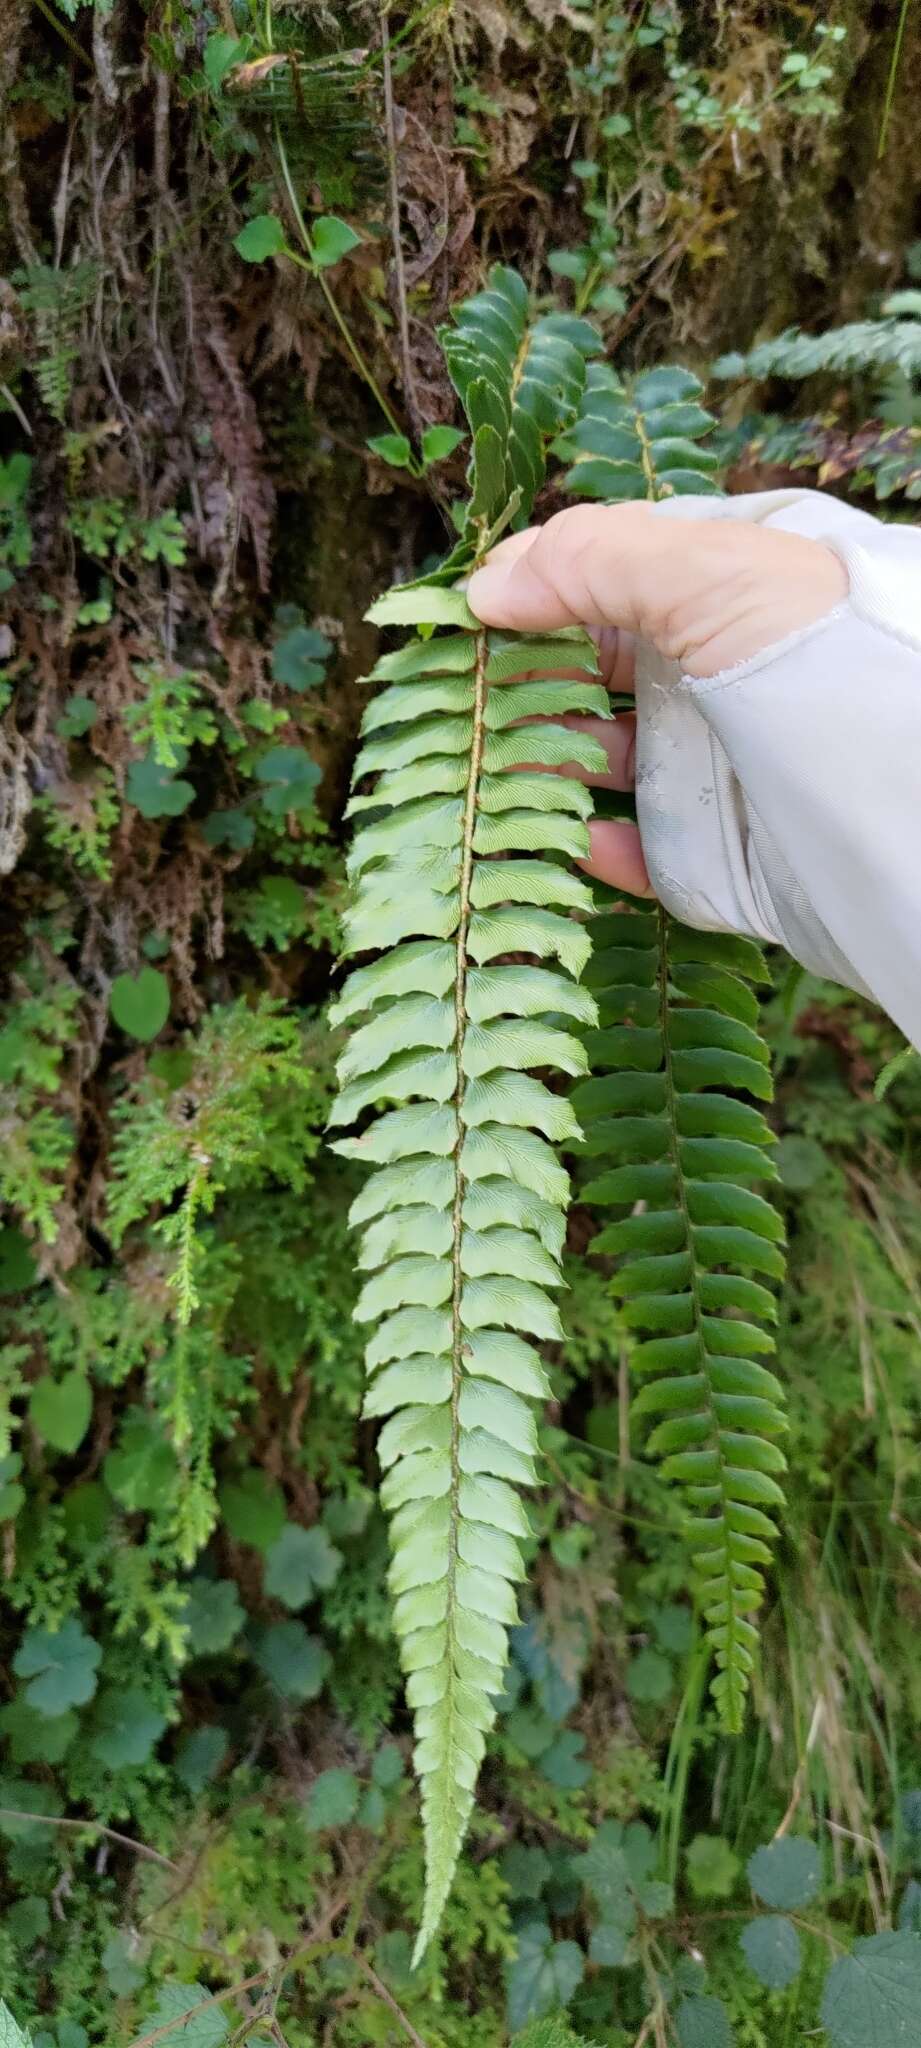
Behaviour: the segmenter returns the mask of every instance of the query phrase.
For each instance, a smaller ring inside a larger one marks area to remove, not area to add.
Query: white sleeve
[[[669,910],[696,928],[736,931],[779,943],[809,970],[876,998],[914,1043],[921,1045],[921,529],[889,525],[818,493],[787,490],[725,499],[671,499],[656,508],[666,518],[730,518],[756,521],[823,541],[837,552],[849,573],[849,597],[819,621],[737,667],[705,679],[690,678],[643,645],[637,661],[637,807],[645,858],[654,888]]]

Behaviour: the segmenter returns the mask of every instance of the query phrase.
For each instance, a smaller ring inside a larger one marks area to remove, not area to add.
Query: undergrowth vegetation
[[[480,640],[453,585],[512,502],[541,516],[566,502],[804,480],[910,518],[921,487],[919,187],[913,134],[921,44],[899,7],[757,7],[741,0],[711,24],[675,0],[620,9],[549,0],[457,0],[381,12],[15,0],[0,57],[0,1990],[10,2042],[78,2048],[151,2038],[292,2048],[913,2048],[921,2008],[918,1439],[921,1069],[895,1031],[855,998],[780,961],[660,929],[649,911],[598,902],[583,970],[585,890],[564,864],[584,843],[577,784],[519,777],[470,851],[469,1141],[508,1123],[520,1166],[507,1181],[492,1156],[463,1221],[478,1356],[481,1330],[503,1334],[502,1369],[470,1377],[473,1442],[506,1454],[470,1474],[470,1530],[457,1537],[480,1615],[483,1529],[490,1582],[518,1583],[466,1654],[492,1718],[470,1700],[462,1799],[433,1787],[438,1705],[398,1669],[432,1670],[441,1617],[414,1623],[412,1436],[422,1370],[382,1359],[367,1396],[363,1341],[378,1316],[439,1317],[446,1259],[440,1161],[423,1184],[411,1150],[410,1207],[426,1204],[431,1243],[407,1260],[389,1185],[374,1217],[365,1181],[325,1140],[340,1060],[352,1105],[451,1119],[457,952],[452,910],[425,942],[420,985],[358,1015],[369,948],[416,945],[411,886],[446,905],[455,875],[416,872],[426,816],[463,807],[466,781],[435,788],[422,706],[441,762],[469,767],[469,680],[521,658]],[[690,1548],[680,1482],[709,1493],[708,1451],[662,1431],[655,1388],[728,1374],[716,1394],[773,1444],[783,1382],[789,1471],[776,1543],[750,1491],[696,1512]],[[493,262],[522,321],[536,319],[538,408],[475,392]],[[412,1941],[424,1917],[424,1834],[413,1779],[413,1707],[430,1838],[447,1806],[469,1827],[442,1920],[414,1970]],[[520,1203],[521,1162],[549,1120],[574,1184],[564,1236],[562,1166]],[[510,716],[545,709],[489,676],[497,778]],[[401,594],[377,615],[436,632],[382,652],[369,603],[389,583]],[[732,1582],[737,1650],[721,1706],[707,1694]],[[577,976],[522,959],[553,928]],[[445,1352],[426,1343],[427,1401],[442,1408]],[[567,642],[573,689],[592,692],[592,657]],[[499,1321],[494,1298],[514,1281],[524,1329]],[[753,1660],[743,1608],[766,1572]],[[382,1498],[405,1536],[395,1585]],[[362,956],[348,981],[332,973],[344,944]],[[749,1329],[728,1360],[716,1333]]]

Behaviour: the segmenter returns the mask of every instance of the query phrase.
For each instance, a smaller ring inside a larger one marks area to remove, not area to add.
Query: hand
[[[848,594],[848,576],[837,554],[823,543],[748,521],[702,518],[673,521],[659,517],[650,505],[634,504],[612,507],[579,507],[561,512],[543,526],[512,535],[494,549],[487,563],[471,577],[466,595],[474,613],[488,625],[534,633],[580,623],[596,630],[603,681],[616,692],[633,690],[635,638],[643,638],[694,677],[710,676],[743,662],[828,612]],[[635,895],[651,894],[638,828],[627,822],[596,820],[591,827],[591,858],[582,865],[600,880]],[[594,734],[606,748],[609,773],[582,779],[615,790],[633,789],[637,721],[631,713],[613,722],[569,716],[565,722]]]

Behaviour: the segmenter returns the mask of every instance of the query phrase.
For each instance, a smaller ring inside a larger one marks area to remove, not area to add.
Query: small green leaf
[[[107,1979],[109,1989],[116,1998],[128,1996],[143,1985],[145,1974],[144,1969],[133,1959],[141,1947],[136,1936],[117,1930],[106,1943],[101,1953],[100,1962]],[[1,2036],[0,2048],[4,2048]]]
[[[0,1726],[8,1739],[10,1756],[15,1764],[41,1763],[51,1765],[60,1763],[70,1746],[79,1727],[78,1716],[71,1710],[48,1721],[29,1707],[23,1691],[0,1708]]]
[[[668,1659],[655,1649],[648,1647],[641,1650],[628,1664],[626,1676],[626,1687],[630,1696],[635,1702],[645,1704],[662,1704],[673,1692],[675,1680],[674,1668]]]
[[[181,815],[195,798],[194,786],[157,763],[151,752],[142,759],[129,765],[126,781],[126,799],[140,811],[141,815],[151,819]],[[178,765],[184,765],[187,752],[186,748],[177,748]]]
[[[25,1699],[35,1711],[49,1718],[56,1718],[72,1707],[87,1704],[97,1689],[96,1673],[102,1654],[99,1644],[85,1632],[78,1621],[71,1617],[55,1632],[41,1626],[27,1631],[13,1660],[13,1669],[17,1676],[30,1681],[25,1688]]]
[[[840,1957],[832,1966],[826,1982],[820,2016],[833,2048],[916,2048],[921,1997],[921,1938],[911,1932],[889,1932],[856,1941],[851,1955]]]
[[[55,731],[61,738],[81,737],[92,728],[98,717],[98,708],[91,698],[81,695],[74,695],[66,700],[64,711],[55,724]]]
[[[325,1529],[318,1525],[308,1530],[290,1523],[283,1530],[266,1555],[265,1590],[270,1597],[280,1599],[292,1612],[301,1608],[321,1590],[325,1590],[333,1584],[343,1563],[342,1553],[331,1543]]]
[[[299,694],[324,680],[325,672],[324,664],[332,650],[332,642],[324,635],[312,628],[297,625],[275,643],[272,656],[272,673],[274,680]]]
[[[733,2048],[734,2034],[726,2008],[721,1999],[707,1996],[694,1996],[682,2000],[674,2015],[677,2038],[681,2048]]]
[[[784,1910],[806,1906],[816,1897],[821,1881],[821,1862],[818,1849],[814,1843],[801,1837],[782,1837],[756,1850],[748,1861],[747,1872],[753,1891],[769,1907]]]
[[[234,1581],[196,1577],[188,1585],[186,1602],[181,1619],[188,1632],[187,1653],[191,1659],[207,1655],[216,1655],[228,1649],[241,1630],[245,1616]]]
[[[240,809],[228,809],[214,812],[202,821],[201,830],[207,844],[215,848],[226,846],[232,851],[246,851],[252,846],[255,835],[255,823]]]
[[[357,1809],[360,1790],[359,1781],[355,1774],[347,1769],[334,1767],[321,1773],[310,1787],[305,1804],[305,1825],[312,1831],[343,1827],[353,1820]]]
[[[26,1239],[20,1230],[11,1225],[0,1226],[0,1295],[22,1292],[35,1282],[37,1271],[35,1259]]]
[[[548,267],[554,275],[560,276],[576,282],[583,282],[587,276],[591,265],[591,258],[589,252],[585,247],[571,249],[561,248],[549,251],[547,257]]]
[[[739,1871],[739,1859],[724,1837],[700,1834],[694,1838],[687,1851],[686,1862],[687,1877],[692,1892],[697,1899],[730,1898],[735,1888]]]
[[[315,1698],[322,1689],[331,1662],[329,1654],[319,1640],[308,1633],[300,1622],[290,1621],[273,1625],[263,1631],[257,1641],[255,1659],[263,1673],[284,1697],[301,1701]]]
[[[322,215],[316,218],[311,224],[310,235],[314,263],[319,268],[331,267],[359,243],[361,238],[347,223],[335,216]]]
[[[166,1983],[160,1987],[156,2005],[146,2018],[141,2029],[142,2034],[170,2029],[168,2040],[183,2044],[181,2048],[218,2048],[230,2032],[230,2023],[222,2008],[205,1988],[198,1984]]]
[[[244,261],[251,263],[259,263],[271,256],[282,253],[286,246],[286,236],[282,225],[275,215],[261,214],[248,221],[233,240],[233,247]]]
[[[29,1404],[31,1420],[45,1441],[54,1448],[68,1454],[75,1452],[85,1435],[92,1415],[92,1392],[86,1375],[78,1368],[73,1368],[57,1381],[47,1374],[33,1384]]]
[[[110,1011],[114,1021],[129,1035],[145,1043],[156,1037],[168,1018],[170,1009],[170,988],[166,977],[158,970],[149,966],[141,969],[137,977],[124,973],[115,978],[110,988]]]
[[[559,2007],[565,2007],[582,1980],[585,1964],[584,1952],[573,1941],[554,1941],[545,1921],[533,1921],[519,1927],[517,1955],[508,1972],[508,2011],[510,2027],[515,2030]]]
[[[446,458],[455,451],[465,438],[463,431],[449,425],[434,424],[428,427],[423,432],[421,444],[423,463],[428,466]]]
[[[0,1521],[13,1520],[20,1511],[25,1501],[25,1490],[19,1482],[19,1476],[22,1470],[22,1457],[16,1453],[11,1453],[0,1460]]]
[[[404,1774],[404,1765],[402,1755],[394,1742],[386,1742],[374,1756],[371,1766],[371,1777],[374,1785],[383,1791],[391,1790],[399,1783]]]
[[[390,432],[367,439],[366,445],[371,452],[390,465],[401,468],[410,467],[412,460],[412,450],[410,442],[404,435]]]
[[[798,1974],[802,1959],[800,1938],[796,1928],[785,1916],[766,1915],[747,1923],[740,1935],[740,1945],[750,1968],[765,1988],[776,1991],[786,1988]]]
[[[215,1776],[228,1752],[229,1740],[226,1730],[220,1726],[205,1724],[182,1740],[176,1755],[175,1770],[181,1782],[193,1796],[199,1795],[211,1778]]]
[[[589,1959],[599,1966],[617,1968],[627,1963],[631,1957],[630,1936],[621,1926],[602,1923],[592,1931],[589,1946]]]
[[[303,812],[313,808],[313,794],[321,778],[321,770],[302,748],[288,746],[279,746],[269,750],[255,767],[256,779],[267,786],[262,797],[263,806],[271,815],[282,816],[289,810]]]
[[[563,1730],[539,1758],[539,1771],[546,1780],[560,1789],[569,1790],[579,1789],[587,1783],[591,1775],[590,1765],[584,1759],[585,1737],[573,1730]]]
[[[208,36],[203,53],[203,66],[206,78],[212,92],[218,93],[226,73],[245,57],[249,41],[216,30]]]
[[[280,1487],[260,1470],[251,1470],[243,1474],[239,1480],[226,1482],[220,1489],[219,1498],[223,1520],[232,1537],[266,1553],[276,1541],[285,1524],[284,1497]]]
[[[167,1724],[165,1716],[142,1691],[136,1688],[112,1688],[101,1693],[94,1712],[95,1731],[89,1741],[89,1752],[108,1769],[115,1770],[140,1766],[148,1761]]]
[[[174,1451],[164,1435],[160,1421],[143,1410],[135,1406],[127,1411],[116,1448],[105,1457],[103,1474],[107,1488],[122,1505],[132,1511],[149,1512],[161,1506],[171,1495],[178,1473],[178,1467]]]

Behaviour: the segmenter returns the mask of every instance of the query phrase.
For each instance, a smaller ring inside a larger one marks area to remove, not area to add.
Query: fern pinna
[[[342,1058],[334,1123],[346,1124],[387,1106],[338,1150],[377,1168],[352,1207],[367,1277],[356,1315],[371,1324],[365,1414],[386,1419],[378,1441],[391,1534],[394,1617],[415,1725],[427,1855],[427,1888],[417,1956],[432,1936],[448,1894],[503,1676],[528,1523],[516,1489],[536,1480],[534,1402],[549,1388],[535,1343],[562,1335],[556,1304],[569,1182],[554,1147],[579,1135],[572,1107],[530,1070],[583,1074],[587,1056],[575,1032],[595,1021],[594,1001],[577,985],[590,942],[574,915],[592,912],[592,891],[565,863],[588,852],[589,795],[581,783],[545,772],[572,762],[600,770],[605,758],[596,741],[552,723],[522,726],[520,721],[572,710],[610,715],[592,641],[578,631],[524,641],[483,631],[453,582],[475,563],[510,517],[523,515],[543,474],[547,442],[573,416],[584,382],[585,327],[560,315],[530,322],[526,289],[514,274],[497,269],[445,339],[445,354],[473,430],[469,506],[458,546],[436,577],[391,591],[369,614],[381,626],[418,626],[425,636],[379,659],[372,678],[385,686],[366,711],[351,811],[361,822],[348,859],[355,894],[345,922],[347,952],[380,956],[349,975],[333,1021],[361,1019]]]
[[[782,1221],[756,1185],[777,1176],[769,1151],[774,1138],[762,1112],[743,1096],[766,1102],[773,1094],[768,1051],[757,1031],[758,1005],[753,986],[768,979],[760,948],[742,937],[687,930],[662,911],[624,901],[592,922],[593,957],[586,977],[598,1001],[601,1022],[586,1037],[593,1077],[576,1088],[572,1101],[586,1129],[586,1148],[604,1168],[581,1190],[584,1200],[625,1211],[595,1238],[593,1249],[619,1259],[613,1283],[633,1342],[632,1369],[645,1381],[632,1410],[655,1421],[646,1449],[665,1456],[665,1472],[685,1487],[692,1512],[689,1534],[702,1609],[717,1668],[713,1689],[725,1727],[738,1731],[757,1638],[750,1616],[760,1603],[785,1459],[776,1440],[785,1428],[782,1388],[762,1359],[774,1350],[775,1297],[764,1282],[783,1278]],[[682,370],[659,368],[626,385],[604,364],[591,365],[578,419],[556,448],[572,465],[565,480],[573,494],[624,500],[712,490],[713,459],[699,444],[713,422],[701,405],[698,381]]]

